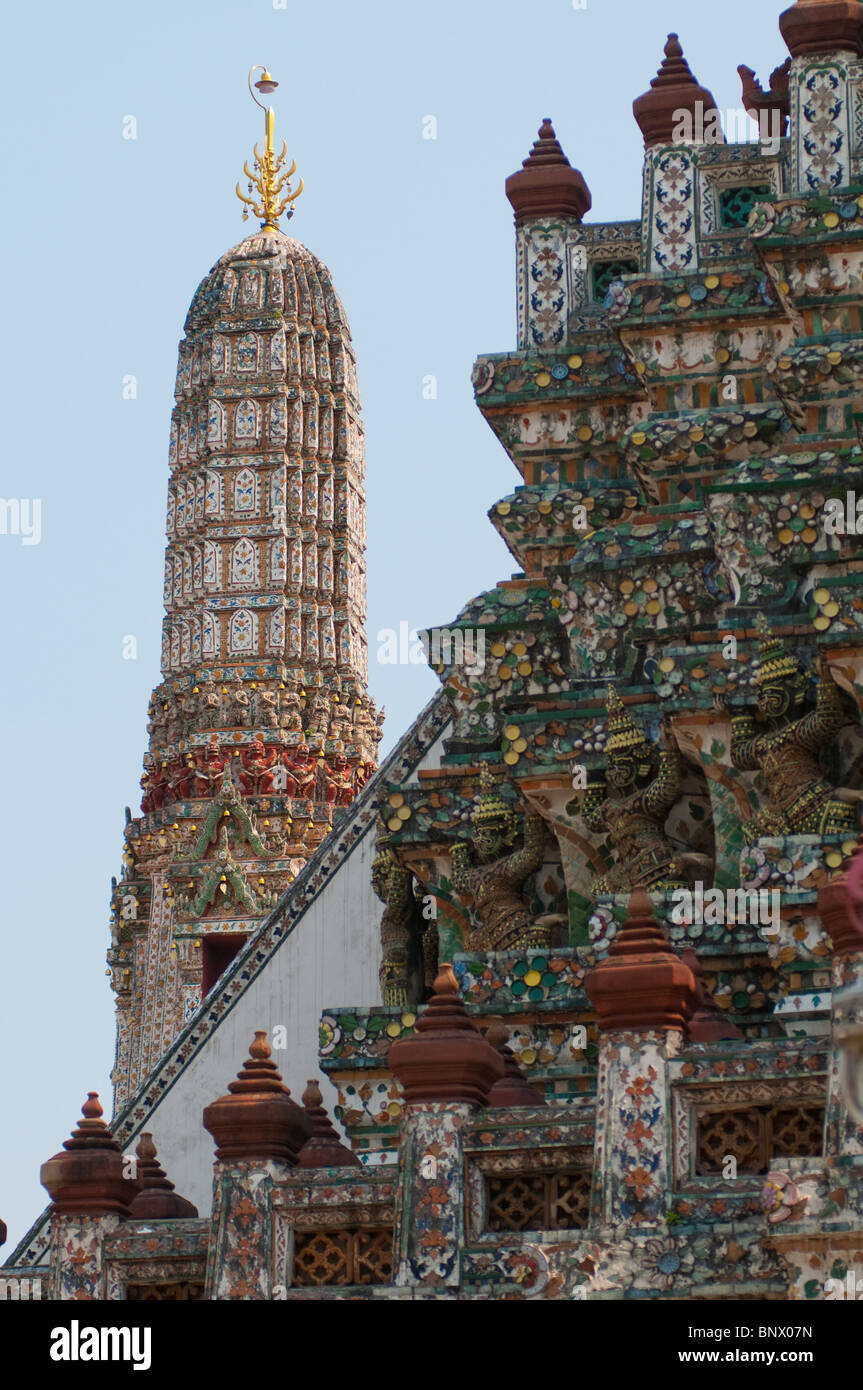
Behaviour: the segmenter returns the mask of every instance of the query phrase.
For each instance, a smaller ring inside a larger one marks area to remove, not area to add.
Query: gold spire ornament
[[[265,112],[265,148],[262,156],[256,143],[254,147],[254,172],[249,169],[248,160],[244,165],[244,171],[248,179],[248,192],[259,196],[248,197],[241,192],[238,180],[235,193],[246,206],[243,211],[243,219],[247,220],[250,208],[261,221],[262,228],[278,229],[279,218],[289,206],[288,218],[293,216],[293,203],[303,190],[302,178],[296,190],[292,190],[290,180],[296,169],[296,160],[292,161],[290,168],[284,169],[288,145],[284,140],[282,150],[277,157],[274,147],[274,111],[272,106],[264,107],[252,89],[252,76],[259,68],[263,75],[253,86],[266,95],[279,86],[265,67],[256,64],[250,70],[248,78],[249,89],[253,99]]]

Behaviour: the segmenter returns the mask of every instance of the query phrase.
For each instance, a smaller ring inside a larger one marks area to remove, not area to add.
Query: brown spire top
[[[198,1216],[198,1210],[191,1202],[175,1192],[173,1183],[168,1179],[157,1158],[157,1151],[150,1132],[143,1132],[136,1148],[138,1177],[141,1184],[141,1190],[132,1203],[130,1211],[133,1219],[145,1219],[152,1220]]]
[[[324,1107],[322,1093],[316,1080],[310,1079],[301,1099],[312,1125],[312,1133],[300,1151],[297,1162],[298,1167],[307,1168],[363,1166],[355,1153],[343,1144]]]
[[[683,1030],[695,1004],[696,986],[691,970],[672,950],[660,925],[653,917],[651,900],[643,889],[635,889],[628,903],[629,916],[611,946],[608,958],[586,976],[585,988],[599,1019],[600,1030],[654,1031]]]
[[[859,56],[863,53],[863,8],[858,0],[799,0],[794,4],[779,16],[780,31],[793,58],[838,51],[849,51]]]
[[[545,1100],[528,1081],[521,1070],[508,1043],[508,1031],[500,1021],[494,1019],[486,1031],[486,1039],[498,1052],[504,1061],[504,1076],[491,1087],[488,1102],[489,1107],[499,1107],[515,1108],[529,1106],[546,1106]]]
[[[665,56],[656,76],[651,82],[650,88],[633,102],[633,113],[643,135],[645,147],[671,142],[684,114],[688,113],[691,119],[694,135],[708,124],[708,113],[716,110],[716,103],[711,93],[697,82],[686,61],[677,35],[673,33],[668,36],[664,51]]]
[[[591,196],[582,174],[571,167],[557,139],[550,119],[546,117],[543,121],[534,144],[521,169],[508,178],[505,185],[506,195],[514,209],[516,224],[535,217],[549,216],[570,216],[580,221],[591,207]]]
[[[40,1179],[52,1198],[54,1211],[66,1214],[106,1215],[113,1213],[127,1218],[131,1203],[141,1186],[138,1179],[124,1177],[127,1163],[109,1128],[102,1118],[103,1111],[96,1092],[90,1092],[82,1110],[83,1118],[63,1145],[63,1149],[42,1165]]]
[[[442,963],[433,987],[434,992],[417,1025],[416,1035],[397,1040],[389,1050],[388,1065],[403,1086],[406,1101],[410,1104],[430,1102],[486,1106],[491,1088],[504,1074],[503,1059],[494,1047],[484,1039],[468,1015],[459,993],[458,984],[449,963]]]
[[[768,114],[767,134],[785,135],[789,116],[789,73],[791,60],[787,59],[770,74],[769,91],[765,92],[754,71],[745,65],[739,65],[737,70],[741,80],[743,104],[747,114],[761,125],[762,113]],[[778,117],[778,131],[774,130],[774,124]]]
[[[691,1043],[702,1043],[743,1038],[742,1032],[724,1016],[707,988],[697,954],[692,946],[686,946],[681,954],[681,958],[692,972],[695,982],[695,1001],[693,1014],[687,1025],[687,1036]]]
[[[270,1059],[271,1052],[265,1030],[255,1032],[249,1058],[236,1078],[228,1087],[228,1093],[204,1109],[203,1124],[216,1140],[216,1155],[218,1159],[278,1160],[292,1164],[296,1162],[299,1151],[311,1133],[311,1123],[305,1112],[292,1100],[276,1066]]]

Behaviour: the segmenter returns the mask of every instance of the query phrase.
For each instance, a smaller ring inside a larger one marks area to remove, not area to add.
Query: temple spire
[[[656,76],[651,81],[650,88],[633,102],[633,113],[644,138],[645,148],[660,144],[673,143],[675,130],[682,115],[689,113],[693,119],[693,128],[703,126],[709,112],[716,111],[716,103],[711,93],[697,82],[684,56],[677,34],[670,33],[664,49],[664,57]]]
[[[262,65],[255,65],[250,70],[248,78],[249,89],[253,99],[265,112],[265,147],[262,155],[256,142],[254,149],[254,170],[250,170],[248,160],[244,165],[244,171],[248,179],[248,193],[257,193],[258,197],[248,197],[241,192],[239,181],[236,186],[236,194],[245,205],[242,219],[247,220],[249,206],[260,219],[262,228],[278,229],[279,218],[290,205],[287,217],[293,217],[293,203],[303,190],[302,178],[296,190],[292,190],[290,180],[296,169],[296,160],[292,161],[289,168],[284,169],[287,153],[287,143],[283,141],[281,152],[276,156],[274,144],[274,111],[272,106],[264,107],[252,90],[252,75]],[[278,84],[266,68],[261,68],[262,76],[253,86],[266,95],[275,90]]]
[[[529,218],[545,216],[571,216],[580,222],[591,206],[591,198],[589,190],[580,171],[571,167],[557,139],[550,119],[545,117],[539,129],[538,137],[520,169],[506,180],[505,192],[515,212],[517,224]]]

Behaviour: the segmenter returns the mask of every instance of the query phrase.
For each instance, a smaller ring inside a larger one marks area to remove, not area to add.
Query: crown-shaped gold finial
[[[236,186],[236,194],[244,204],[243,219],[248,219],[249,208],[260,218],[262,227],[278,228],[279,218],[290,205],[287,217],[293,216],[293,203],[303,190],[302,178],[296,190],[292,190],[290,180],[296,169],[296,160],[292,161],[289,168],[284,168],[288,146],[284,140],[282,150],[277,156],[274,147],[274,111],[272,107],[264,107],[252,89],[252,74],[260,68],[263,76],[253,85],[262,93],[272,92],[278,85],[266,68],[256,64],[250,69],[248,83],[253,100],[265,111],[265,148],[262,155],[256,142],[254,149],[254,171],[250,170],[247,160],[243,167],[247,177],[249,194],[259,195],[248,197],[241,192],[239,181]]]

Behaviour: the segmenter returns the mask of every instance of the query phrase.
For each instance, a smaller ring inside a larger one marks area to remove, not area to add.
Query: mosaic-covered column
[[[504,1074],[504,1061],[497,1049],[485,1040],[466,1013],[451,966],[446,963],[435,981],[433,995],[412,1036],[398,1041],[389,1050],[388,1065],[403,1086],[406,1103],[401,1135],[399,1162],[401,1177],[396,1215],[394,1284],[403,1285],[457,1286],[459,1281],[459,1248],[465,1233],[465,1190],[462,1130],[473,1111],[487,1104],[491,1088]]]
[[[825,1154],[863,1155],[863,1132],[850,1111],[843,1079],[843,1034],[849,1030],[863,1028],[863,850],[858,847],[846,870],[827,882],[818,892],[818,911],[833,943],[831,1017],[831,1050],[825,1123]]]
[[[300,1150],[312,1133],[312,1124],[306,1112],[292,1100],[273,1061],[265,1030],[258,1030],[250,1049],[250,1057],[225,1095],[203,1110],[203,1124],[216,1141],[211,1243],[208,1252],[205,1298],[219,1300],[271,1300],[277,1286],[289,1283],[287,1268],[276,1268],[272,1205],[273,1187],[296,1163]]]
[[[658,274],[677,274],[698,269],[697,189],[696,184],[697,146],[707,143],[725,143],[713,94],[698,84],[686,61],[676,34],[668,35],[663,61],[648,90],[633,102],[633,112],[644,137],[645,150],[643,202],[644,270]]]
[[[855,70],[863,49],[863,11],[858,0],[799,0],[779,17],[780,30],[792,56],[789,83],[793,191],[809,193],[841,188],[856,182],[854,166],[855,146],[855,109],[859,88]]]
[[[521,169],[506,179],[506,194],[515,212],[516,234],[518,346],[532,351],[554,347],[567,339],[570,312],[585,300],[586,252],[578,243],[580,223],[591,206],[591,196],[580,171],[571,167],[557,139],[551,121],[545,117],[536,140]]]
[[[599,1019],[600,1038],[593,1203],[593,1219],[603,1224],[650,1226],[664,1225],[673,1172],[668,1063],[682,1047],[685,1025],[695,1008],[696,984],[692,971],[673,951],[653,915],[650,899],[643,890],[636,890],[629,902],[629,917],[611,947],[607,959],[586,977],[585,988]]]
[[[126,1159],[102,1117],[103,1111],[96,1092],[90,1092],[82,1110],[83,1118],[61,1150],[41,1166],[40,1180],[52,1198],[50,1210],[50,1273],[48,1297],[52,1300],[104,1300],[107,1296],[103,1253],[105,1237],[130,1215],[130,1207],[141,1186],[137,1178],[125,1174],[136,1171],[137,1164]]]

